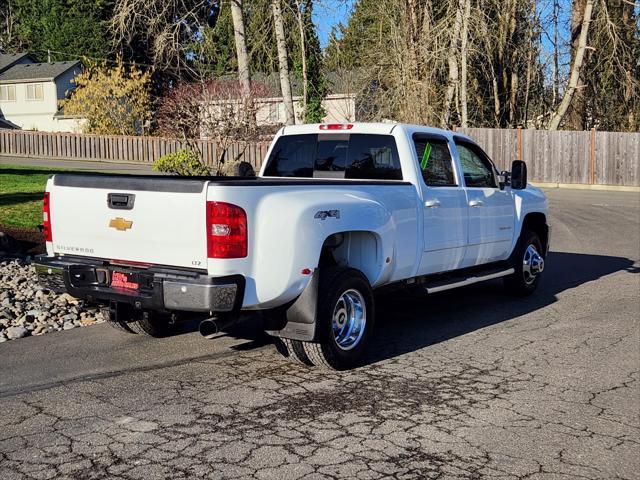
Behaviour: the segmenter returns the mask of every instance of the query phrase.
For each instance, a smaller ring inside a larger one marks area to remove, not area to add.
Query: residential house
[[[322,106],[325,112],[325,116],[322,121],[325,123],[344,123],[356,121],[356,95],[347,93],[339,93],[337,94],[328,94],[322,101]],[[254,104],[256,111],[256,121],[258,126],[281,125],[286,123],[286,108],[284,103],[282,97],[272,97],[268,98],[258,98],[254,99]],[[293,96],[295,117],[299,119],[303,116],[302,96]]]
[[[241,97],[241,88],[235,76],[227,76],[212,80],[206,87],[210,92],[204,96],[212,99],[203,102],[200,114],[200,138],[207,138],[211,135],[207,130],[216,128],[217,124],[222,123],[233,117],[239,118],[244,106]],[[325,114],[320,122],[327,123],[347,123],[361,120],[360,115],[362,100],[356,93],[355,73],[351,71],[329,72],[325,75],[327,82],[328,92],[321,101]],[[256,123],[263,133],[274,132],[281,126],[285,124],[287,119],[285,102],[279,94],[281,90],[279,73],[264,74],[257,71],[252,77],[252,102],[255,113]],[[303,85],[301,79],[291,73],[290,80],[293,96],[294,114],[296,123],[303,123]]]
[[[212,101],[203,104],[200,114],[200,138],[208,138],[210,134],[209,129],[216,128],[216,124],[226,122],[230,116],[238,118],[244,106],[242,100],[230,98],[231,99]],[[322,123],[346,123],[356,121],[356,98],[354,94],[344,93],[346,94],[328,94],[322,101],[322,106],[325,112]],[[286,108],[282,97],[259,97],[251,99],[255,110],[256,126],[261,127],[272,128],[273,131],[286,123]],[[301,96],[293,96],[295,118],[297,123],[302,123],[303,108]]]
[[[26,130],[72,132],[79,131],[83,120],[78,118],[65,116],[59,107],[60,100],[64,99],[75,86],[73,82],[74,77],[81,72],[82,67],[80,61],[70,61],[46,63],[37,63],[27,54],[20,54],[12,55],[0,54],[0,119],[5,124]]]
[[[34,59],[30,55],[26,53],[20,54],[0,54],[0,73],[4,72],[11,67],[18,64],[34,63]]]

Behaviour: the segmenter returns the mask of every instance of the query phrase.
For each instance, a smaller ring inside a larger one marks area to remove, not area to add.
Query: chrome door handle
[[[436,208],[441,206],[441,202],[439,200],[435,199],[429,199],[431,200],[426,200],[424,204],[426,208]]]
[[[484,205],[484,202],[480,200],[472,200],[468,202],[469,207],[479,207]]]

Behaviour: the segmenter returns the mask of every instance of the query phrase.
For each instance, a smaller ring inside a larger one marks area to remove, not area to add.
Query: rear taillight
[[[52,242],[51,216],[50,203],[50,193],[45,191],[43,202],[43,232],[46,242]]]
[[[240,207],[232,204],[221,202],[207,202],[207,242],[208,258],[243,258],[247,256],[248,241],[246,212]]]

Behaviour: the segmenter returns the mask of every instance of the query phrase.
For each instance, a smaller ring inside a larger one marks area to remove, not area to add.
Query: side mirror
[[[511,177],[510,180],[512,189],[521,190],[526,188],[527,184],[527,167],[525,161],[517,160],[512,163]]]
[[[502,191],[507,186],[511,186],[511,176],[510,172],[506,171],[501,171],[499,175],[498,176],[499,187]]]

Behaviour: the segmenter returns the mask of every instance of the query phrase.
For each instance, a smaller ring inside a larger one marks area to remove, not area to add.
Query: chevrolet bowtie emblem
[[[133,224],[133,221],[130,221],[120,217],[118,217],[111,220],[110,219],[109,226],[110,228],[114,228],[118,230],[119,231],[125,231],[131,228]]]

